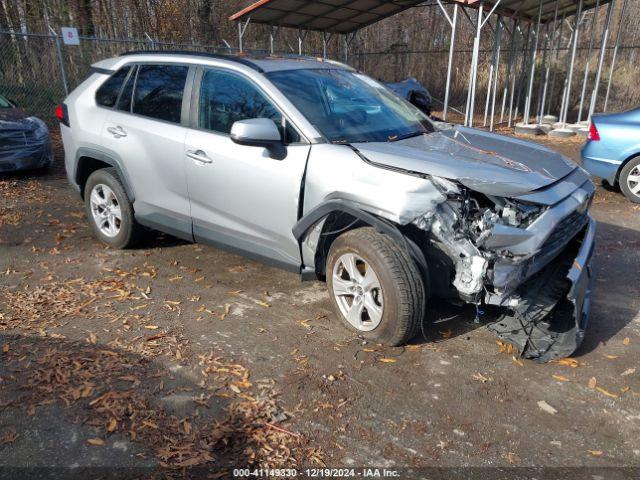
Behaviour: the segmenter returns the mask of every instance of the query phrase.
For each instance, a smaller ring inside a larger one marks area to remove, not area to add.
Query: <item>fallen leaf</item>
[[[266,308],[269,308],[270,306],[270,304],[264,301],[257,301],[258,304]]]
[[[491,380],[491,379],[485,376],[480,373],[476,373],[472,375],[472,378],[481,382],[484,383]]]
[[[89,334],[89,340],[91,344],[96,344],[97,340],[97,337],[95,333],[91,332]]]
[[[596,390],[609,397],[614,398],[618,398],[618,395],[612,393],[608,391],[601,387],[596,387]]]
[[[615,355],[613,355],[603,354],[604,357],[608,359],[616,359],[619,357]]]
[[[522,367],[524,367],[524,363],[521,360],[514,356],[512,356],[512,358],[513,362]]]
[[[625,376],[630,375],[636,372],[636,368],[630,368],[621,373],[621,376]]]
[[[116,430],[117,426],[117,420],[114,418],[112,418],[109,422],[107,426],[107,432],[111,433]]]
[[[10,348],[9,344],[7,343],[3,345],[2,350],[3,353],[8,353]]]
[[[591,377],[588,382],[587,387],[588,385],[588,388],[592,389],[596,388],[597,382],[596,378],[595,377]]]
[[[548,413],[553,415],[557,413],[557,410],[546,402],[547,401],[542,400],[537,402],[537,404],[539,408]]]
[[[380,358],[379,361],[385,363],[393,363],[397,362],[397,360],[392,358],[382,357],[384,358]]]
[[[570,380],[566,377],[561,375],[555,375],[555,374],[551,377],[557,380],[565,382]]]
[[[593,456],[599,456],[603,455],[603,452],[599,450],[586,450]]]
[[[92,438],[87,440],[87,443],[93,446],[104,446],[105,444],[104,440],[103,440],[99,438]]]
[[[564,358],[557,361],[558,365],[568,366],[572,368],[577,368],[580,364],[578,361],[572,358]]]
[[[630,343],[630,338],[628,337],[626,337],[624,338],[622,343],[625,345],[629,345]]]
[[[159,328],[157,325],[145,325],[144,328],[150,330],[155,330]]]
[[[450,330],[444,331],[439,331],[440,335],[444,338],[446,339],[451,337],[453,335],[453,331],[449,329]]]

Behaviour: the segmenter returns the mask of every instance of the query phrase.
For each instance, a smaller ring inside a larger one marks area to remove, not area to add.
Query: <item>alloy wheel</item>
[[[640,197],[640,165],[632,169],[629,173],[626,180],[627,181],[627,185],[630,191],[636,196]]]
[[[341,312],[347,321],[355,328],[360,331],[370,331],[376,328],[381,322],[384,309],[382,288],[378,277],[370,264],[356,254],[350,253],[344,253],[335,263],[332,274],[332,286],[333,294]]]
[[[112,189],[106,185],[102,184],[96,184],[93,188],[90,195],[90,200],[91,212],[96,225],[102,234],[111,238],[117,236],[120,231],[122,224],[122,212],[116,196]]]

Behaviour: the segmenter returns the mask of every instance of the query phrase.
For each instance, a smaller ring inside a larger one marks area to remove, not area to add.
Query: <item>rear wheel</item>
[[[135,220],[132,205],[114,168],[107,168],[93,172],[89,177],[86,183],[84,193],[85,206],[88,218],[94,232],[99,239],[113,248],[123,249],[133,246],[141,235],[141,227]]]
[[[640,158],[635,158],[628,162],[621,171],[619,178],[619,182],[620,188],[625,196],[631,201],[635,203],[640,203]]]
[[[351,330],[370,340],[390,345],[398,345],[404,343],[414,337],[424,317],[425,307],[425,289],[423,280],[413,259],[387,235],[381,234],[369,226],[352,230],[338,237],[331,246],[327,264],[327,280],[330,296],[336,312],[346,326]]]

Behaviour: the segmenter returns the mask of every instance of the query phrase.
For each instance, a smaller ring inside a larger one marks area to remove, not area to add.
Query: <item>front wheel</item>
[[[327,263],[327,278],[328,288],[334,309],[345,325],[351,330],[372,341],[394,346],[402,344],[414,337],[424,317],[426,292],[422,277],[413,259],[387,235],[378,232],[369,226],[352,230],[338,237],[331,246]]]
[[[625,196],[631,201],[635,203],[640,203],[640,158],[635,158],[628,162],[624,167],[620,173],[619,182],[620,188]]]

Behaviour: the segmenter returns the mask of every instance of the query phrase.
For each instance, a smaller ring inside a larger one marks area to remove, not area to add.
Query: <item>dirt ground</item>
[[[523,361],[501,347],[483,325],[473,323],[473,311],[432,304],[423,336],[404,348],[386,348],[365,342],[339,326],[322,283],[301,283],[299,277],[208,246],[191,244],[155,233],[138,250],[116,251],[103,247],[91,234],[81,203],[65,181],[59,142],[55,167],[48,171],[0,176],[0,468],[0,478],[26,478],[27,473],[44,475],[56,466],[60,479],[84,471],[78,478],[99,478],[132,471],[141,477],[161,468],[163,476],[202,465],[205,478],[228,478],[228,467],[388,467],[404,478],[434,478],[428,467],[442,467],[441,473],[470,472],[466,467],[604,467],[602,478],[630,478],[639,471],[607,468],[640,466],[640,208],[600,186],[592,210],[598,224],[593,305],[586,341],[572,359],[548,364]],[[578,161],[580,142],[573,140],[549,145]]]

